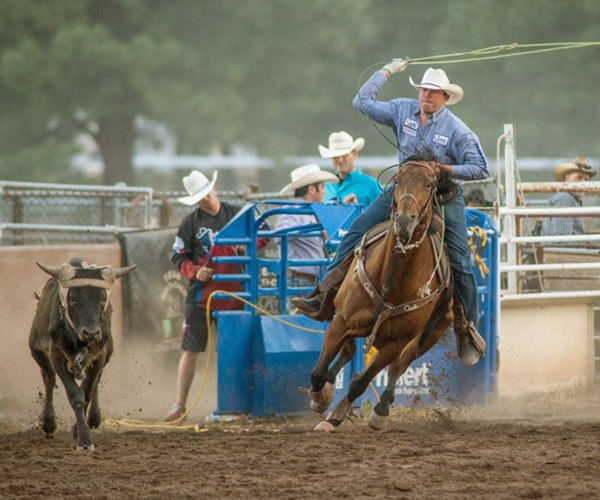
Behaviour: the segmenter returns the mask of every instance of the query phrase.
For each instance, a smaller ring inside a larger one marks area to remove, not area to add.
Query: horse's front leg
[[[335,362],[330,368],[327,375],[327,382],[332,384],[336,381],[337,376],[344,366],[355,356],[357,348],[356,347],[356,342],[355,338],[348,338],[343,341],[342,347],[339,356]]]
[[[369,365],[361,372],[354,377],[350,385],[347,395],[340,402],[328,417],[326,421],[319,424],[314,429],[332,432],[341,424],[344,419],[352,410],[352,404],[359,396],[363,394],[374,377],[385,367],[394,361],[400,355],[400,348],[396,342],[392,342],[387,344],[379,350]]]
[[[401,375],[405,372],[408,367],[416,358],[416,354],[419,338],[415,338],[409,342],[403,350],[399,358],[390,364],[388,368],[388,380],[386,388],[381,395],[380,400],[373,408],[368,422],[370,427],[375,430],[382,430],[389,415],[391,406],[394,401],[396,384]]]
[[[380,400],[374,407],[369,418],[369,426],[375,430],[382,430],[390,412],[390,408],[394,401],[396,384],[398,380],[414,360],[428,351],[440,340],[446,330],[452,319],[448,308],[444,304],[439,309],[440,313],[434,313],[426,326],[422,335],[411,340],[403,349],[398,359],[389,366],[388,373],[388,382],[386,388],[382,394]],[[422,352],[418,353],[420,338],[425,335],[426,340],[422,348]]]
[[[344,339],[345,324],[338,315],[336,316],[326,332],[321,352],[318,361],[311,373],[311,382],[312,388],[308,391],[311,398],[311,409],[318,413],[322,413],[327,410],[334,396],[334,391],[333,382],[329,381],[330,373],[329,367],[342,347],[344,346],[343,354],[339,358],[345,358],[349,352]],[[340,362],[339,359],[332,369],[336,369]],[[342,367],[338,367],[338,372]]]

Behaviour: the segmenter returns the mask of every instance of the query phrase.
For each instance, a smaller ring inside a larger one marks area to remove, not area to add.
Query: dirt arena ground
[[[354,499],[380,498],[411,499],[516,499],[600,499],[600,397],[598,391],[572,392],[502,400],[477,409],[397,409],[384,432],[371,432],[364,419],[344,423],[336,433],[328,434],[310,430],[319,420],[318,415],[281,419],[241,419],[229,422],[206,422],[200,432],[127,430],[105,425],[94,432],[95,452],[72,451],[68,427],[74,419],[68,415],[59,419],[59,431],[53,440],[45,440],[34,416],[16,418],[6,414],[0,419],[0,499],[167,499],[207,498]]]

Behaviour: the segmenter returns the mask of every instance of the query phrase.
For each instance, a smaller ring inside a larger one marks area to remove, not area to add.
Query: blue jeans
[[[452,268],[455,286],[455,291],[463,305],[468,319],[477,325],[478,306],[477,285],[472,269],[472,258],[468,243],[468,234],[466,225],[464,199],[461,188],[459,196],[443,205],[445,225],[445,239]],[[354,248],[361,240],[362,236],[370,229],[376,225],[388,219],[391,201],[391,195],[385,196],[382,192],[352,224],[348,232],[343,238],[333,260],[327,268],[327,273],[331,272]]]

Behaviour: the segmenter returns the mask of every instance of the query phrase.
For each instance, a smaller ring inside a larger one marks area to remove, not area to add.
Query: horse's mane
[[[453,180],[450,174],[443,169],[438,180],[438,184],[437,195],[445,200],[451,199],[458,195],[459,189],[457,182]],[[420,161],[429,162],[439,162],[438,158],[432,150],[428,149],[424,151],[410,156],[404,160],[403,164],[410,162]]]

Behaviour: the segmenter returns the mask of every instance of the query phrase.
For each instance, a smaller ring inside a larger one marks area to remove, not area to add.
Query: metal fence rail
[[[193,208],[178,203],[177,198],[183,196],[184,192],[155,191],[151,188],[141,187],[79,185],[0,181],[0,246],[34,244],[93,243],[112,242],[119,232],[137,229],[152,229],[178,226],[182,220]],[[262,193],[225,191],[218,194],[222,200],[230,200],[241,205],[248,200],[259,200],[277,197],[275,193]]]

